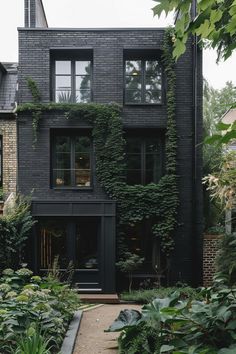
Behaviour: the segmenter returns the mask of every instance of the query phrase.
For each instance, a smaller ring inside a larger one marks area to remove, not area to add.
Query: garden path
[[[116,340],[120,333],[118,332],[104,332],[104,330],[108,328],[117,317],[120,311],[126,309],[133,309],[140,310],[141,306],[137,305],[125,304],[118,304],[112,305],[108,304],[86,311],[84,311],[81,323],[79,332],[77,338],[75,347],[74,354],[117,354],[117,342]]]

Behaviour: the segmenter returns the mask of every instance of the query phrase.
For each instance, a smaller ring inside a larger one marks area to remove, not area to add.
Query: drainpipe
[[[193,268],[194,285],[199,285],[199,276],[195,275],[199,273],[199,266],[201,270],[201,262],[199,250],[199,243],[198,239],[199,235],[199,228],[197,224],[199,216],[198,215],[198,208],[196,200],[197,191],[199,193],[197,182],[198,175],[197,171],[198,165],[197,149],[198,143],[198,84],[198,59],[197,36],[193,34],[192,39],[192,62],[193,64],[192,69],[193,91],[192,89],[193,95],[192,124],[193,133],[192,152],[192,179],[193,177],[192,186],[192,191],[193,195],[192,202],[192,220],[193,224],[192,228],[193,232],[193,248],[192,253],[193,265],[192,270]],[[196,0],[193,0],[192,5],[192,19],[196,18],[197,12],[197,4]]]

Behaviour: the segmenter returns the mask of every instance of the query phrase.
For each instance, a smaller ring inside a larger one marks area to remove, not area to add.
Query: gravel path
[[[131,305],[128,304],[124,305],[103,305],[97,308],[84,312],[81,323],[80,328],[75,347],[74,354],[98,354],[102,353],[107,354],[117,354],[117,343],[116,339],[119,335],[119,332],[104,333],[104,330],[107,329],[119,314],[120,311],[126,309],[133,309],[140,310],[141,306],[137,305]]]

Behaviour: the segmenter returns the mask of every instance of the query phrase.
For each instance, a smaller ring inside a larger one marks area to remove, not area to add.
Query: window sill
[[[92,191],[93,189],[93,187],[53,187],[50,189],[56,190],[54,191],[59,191],[61,190],[66,191],[64,190],[71,191]]]
[[[164,106],[164,103],[124,103],[124,106]]]

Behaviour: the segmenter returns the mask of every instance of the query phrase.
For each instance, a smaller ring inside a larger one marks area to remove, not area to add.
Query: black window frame
[[[126,167],[125,174],[126,183],[129,185],[147,185],[151,183],[157,184],[158,183],[165,172],[165,136],[164,131],[160,131],[156,133],[152,131],[152,132],[148,130],[147,132],[143,132],[142,134],[139,132],[134,131],[130,132],[131,131],[126,131],[126,144],[130,138],[134,138],[139,140],[140,141],[141,151],[140,155],[141,157],[141,166],[140,170],[141,176],[141,183],[128,183],[128,169],[129,171],[128,166]],[[160,178],[151,182],[146,183],[147,177],[147,171],[148,171],[146,162],[148,153],[147,152],[147,140],[151,138],[155,140],[155,138],[159,140],[161,149],[160,154],[161,163],[160,166]],[[129,154],[126,150],[126,159]]]
[[[164,72],[161,58],[162,54],[161,50],[155,49],[125,49],[123,59],[123,99],[124,105],[129,106],[129,105],[134,106],[160,106],[165,104],[165,74]],[[150,61],[154,60],[159,62],[161,70],[161,98],[160,102],[156,102],[150,103],[145,101],[146,83],[146,61]],[[130,102],[126,101],[126,61],[141,61],[141,102]]]
[[[76,102],[76,76],[80,76],[76,74],[76,61],[90,61],[91,65],[90,66],[90,100],[85,102],[81,102],[82,103],[89,103],[93,101],[93,52],[91,49],[73,50],[69,49],[65,51],[59,50],[51,50],[50,57],[50,69],[51,67],[50,74],[51,78],[50,83],[50,93],[51,101],[56,102],[56,61],[71,61],[71,91],[72,99],[69,103],[80,103],[80,102]],[[62,103],[67,103],[66,101]]]
[[[93,142],[91,128],[82,128],[80,129],[52,129],[50,133],[51,137],[50,156],[50,185],[51,189],[58,190],[77,190],[84,191],[93,189],[94,177],[94,161]],[[69,186],[64,185],[60,187],[54,184],[54,177],[55,155],[56,136],[65,136],[72,137],[72,141],[70,154],[71,168],[70,167],[71,173],[70,171],[71,185]],[[75,181],[75,166],[75,158],[74,160],[75,154],[75,137],[86,136],[90,138],[90,186],[76,186]]]

